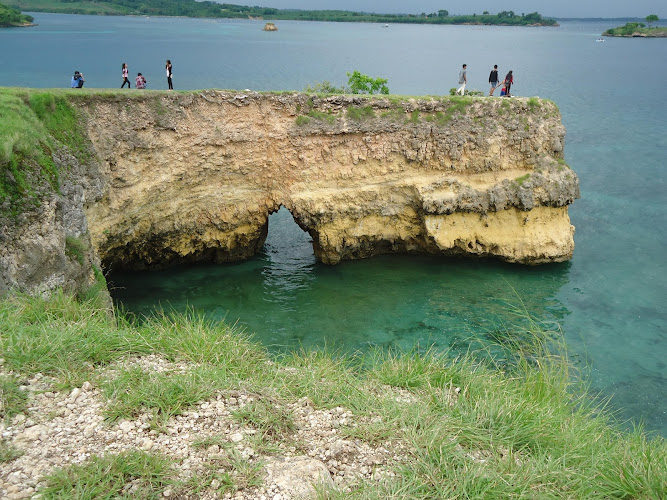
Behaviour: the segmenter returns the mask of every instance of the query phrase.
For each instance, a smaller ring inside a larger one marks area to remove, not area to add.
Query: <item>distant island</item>
[[[210,18],[230,18],[346,22],[405,23],[428,24],[460,24],[526,26],[559,26],[554,19],[544,18],[537,12],[519,15],[511,11],[503,11],[493,15],[486,11],[481,14],[450,16],[447,10],[442,10],[432,13],[410,14],[382,14],[336,10],[313,10],[279,9],[274,8],[190,0],[109,0],[101,1],[79,0],[7,0],[7,4],[25,11],[77,14],[178,16]]]
[[[18,27],[33,26],[32,21],[33,23],[34,18],[28,15],[22,14],[19,10],[12,8],[0,3],[0,27]]]
[[[628,22],[623,26],[606,30],[602,35],[604,36],[627,37],[646,37],[659,38],[657,37],[667,38],[667,27],[651,27],[650,24],[659,21],[658,15],[648,15],[645,19],[648,25],[648,28],[643,22]]]

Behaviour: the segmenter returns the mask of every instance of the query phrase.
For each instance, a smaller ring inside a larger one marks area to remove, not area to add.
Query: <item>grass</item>
[[[172,416],[179,415],[199,402],[212,396],[217,384],[211,380],[212,371],[195,370],[182,374],[146,372],[137,367],[123,370],[113,378],[102,382],[102,390],[109,401],[105,416],[111,422],[121,419],[132,419],[139,416],[141,412],[146,411],[151,415],[150,423],[153,428],[164,431],[167,422]]]
[[[286,438],[296,429],[291,412],[280,405],[275,404],[269,399],[264,399],[250,402],[234,412],[233,415],[240,423],[249,424],[260,432],[262,437],[272,440],[277,440],[282,438]]]
[[[319,121],[324,121],[330,124],[334,124],[336,121],[336,117],[331,113],[326,113],[315,110],[311,110],[308,114],[309,117]]]
[[[58,183],[58,173],[50,154],[53,143],[45,126],[25,102],[16,95],[5,91],[0,91],[0,149],[0,215],[15,215],[28,207],[38,205],[40,200],[39,191],[44,188],[57,189]]]
[[[81,118],[64,93],[56,91],[28,91],[13,89],[0,89],[0,114],[3,118],[0,122],[0,203],[0,215],[15,216],[23,211],[39,204],[44,192],[58,192],[61,173],[52,158],[52,154],[57,148],[65,147],[82,163],[92,158]]]
[[[260,449],[270,454],[278,450],[267,445],[288,439],[296,424],[286,406],[307,397],[315,409],[342,407],[354,415],[355,424],[341,427],[341,435],[373,443],[400,442],[407,456],[383,481],[361,481],[347,497],[369,498],[661,498],[667,479],[667,447],[662,437],[649,438],[640,428],[630,433],[619,431],[611,415],[590,397],[571,369],[559,348],[558,331],[544,331],[531,322],[522,330],[496,331],[494,343],[487,351],[453,358],[446,353],[417,349],[407,353],[376,350],[364,356],[348,357],[329,352],[300,351],[271,359],[265,350],[234,329],[192,315],[160,315],[137,326],[58,293],[49,301],[17,295],[0,301],[0,346],[5,368],[26,375],[39,372],[57,377],[64,388],[96,375],[108,398],[107,415],[110,419],[131,418],[143,412],[152,415],[157,429],[173,416],[221,391],[241,390],[257,396],[233,415],[242,423],[258,429]],[[144,453],[92,459],[89,463],[64,469],[50,478],[47,498],[59,498],[67,491],[82,495],[100,491],[119,492],[130,482],[148,497],[166,488],[168,463]],[[220,490],[231,491],[260,482],[259,467],[226,450],[226,462],[180,486],[190,491],[215,482]],[[148,353],[188,364],[185,371],[148,373],[135,368],[119,368],[103,377],[96,368]],[[344,493],[326,492],[327,498],[338,498]],[[201,441],[197,447],[220,443]]]
[[[352,120],[359,121],[370,119],[375,117],[375,112],[371,106],[357,107],[351,107],[347,108],[347,115],[348,119]]]
[[[67,257],[71,259],[75,259],[79,264],[83,265],[85,252],[88,250],[86,242],[83,239],[70,236],[67,235],[65,245],[65,253]]]
[[[526,174],[515,179],[515,180],[519,186],[522,186],[524,182],[528,180],[532,174],[528,173]]]
[[[3,441],[0,441],[0,464],[10,462],[23,455],[22,451],[11,445],[10,445]]]
[[[113,455],[93,458],[81,465],[73,465],[59,469],[45,478],[47,485],[41,492],[43,499],[55,499],[74,498],[79,500],[90,499],[134,498],[151,499],[159,499],[168,487],[175,484],[173,462],[163,457],[138,451],[132,451]]]
[[[10,420],[14,416],[18,414],[23,413],[27,406],[27,401],[28,397],[26,392],[22,390],[18,382],[15,377],[4,375],[0,375],[0,418],[6,422]]]
[[[305,125],[309,123],[313,120],[320,122],[325,122],[331,125],[335,124],[336,120],[336,116],[329,112],[329,113],[322,112],[315,110],[311,110],[305,115],[301,115],[296,118],[296,122],[297,126],[301,126]],[[312,107],[312,100],[311,105]]]
[[[302,126],[307,124],[310,122],[310,118],[309,117],[304,115],[301,115],[296,118],[296,122],[297,126]]]

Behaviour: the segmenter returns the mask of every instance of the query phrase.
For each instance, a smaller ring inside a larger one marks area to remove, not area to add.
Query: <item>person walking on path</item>
[[[122,82],[121,88],[125,88],[124,87],[127,82],[128,88],[131,88],[131,84],[129,78],[129,70],[126,63],[123,63],[122,66],[123,84]]]
[[[467,64],[463,64],[462,69],[459,74],[459,80],[458,82],[461,86],[457,89],[456,93],[462,95],[464,95],[466,83],[467,83],[467,76],[466,72]]]
[[[499,83],[498,72],[498,66],[494,64],[493,70],[490,72],[489,81],[491,88],[489,92],[489,96],[493,96],[494,91],[498,87]]]
[[[135,87],[138,89],[145,89],[146,87],[147,80],[146,79],[142,74],[143,73],[138,73],[138,74],[135,80]]]
[[[505,94],[506,98],[511,96],[510,91],[511,86],[513,83],[513,72],[511,69],[507,74],[504,81]]]
[[[172,75],[172,64],[171,62],[168,58],[166,61],[166,71],[168,87],[169,90],[173,90]]]

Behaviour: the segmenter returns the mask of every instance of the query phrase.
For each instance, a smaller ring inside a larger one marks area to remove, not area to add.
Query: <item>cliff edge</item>
[[[269,214],[285,205],[301,228],[310,233],[317,258],[328,264],[390,252],[415,252],[446,255],[467,254],[525,264],[556,262],[571,258],[575,242],[567,208],[579,195],[578,176],[562,161],[565,131],[555,104],[536,98],[403,97],[399,96],[325,96],[290,93],[223,92],[211,90],[185,93],[139,92],[126,93],[62,92],[80,122],[87,153],[83,162],[76,156],[59,155],[68,183],[75,187],[53,194],[53,201],[77,213],[77,235],[85,234],[95,258],[106,268],[156,268],[193,261],[231,262],[248,258],[260,249],[267,234]],[[0,255],[0,288],[21,285],[17,269],[18,243],[31,239],[26,224],[15,224],[4,238],[11,243]]]

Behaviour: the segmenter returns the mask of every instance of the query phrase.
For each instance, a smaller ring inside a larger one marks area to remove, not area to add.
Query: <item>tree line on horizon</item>
[[[383,14],[338,10],[312,10],[284,9],[213,2],[209,0],[202,1],[186,0],[7,0],[7,4],[24,10],[81,14],[97,14],[126,15],[131,14],[219,18],[267,18],[275,20],[295,20],[345,22],[412,23],[423,24],[474,24],[497,25],[540,25],[547,26],[558,25],[554,19],[544,18],[537,12],[525,14],[517,14],[510,10],[504,10],[496,14],[491,14],[487,11],[477,14],[450,16],[448,11],[443,9],[432,13],[410,14]]]

